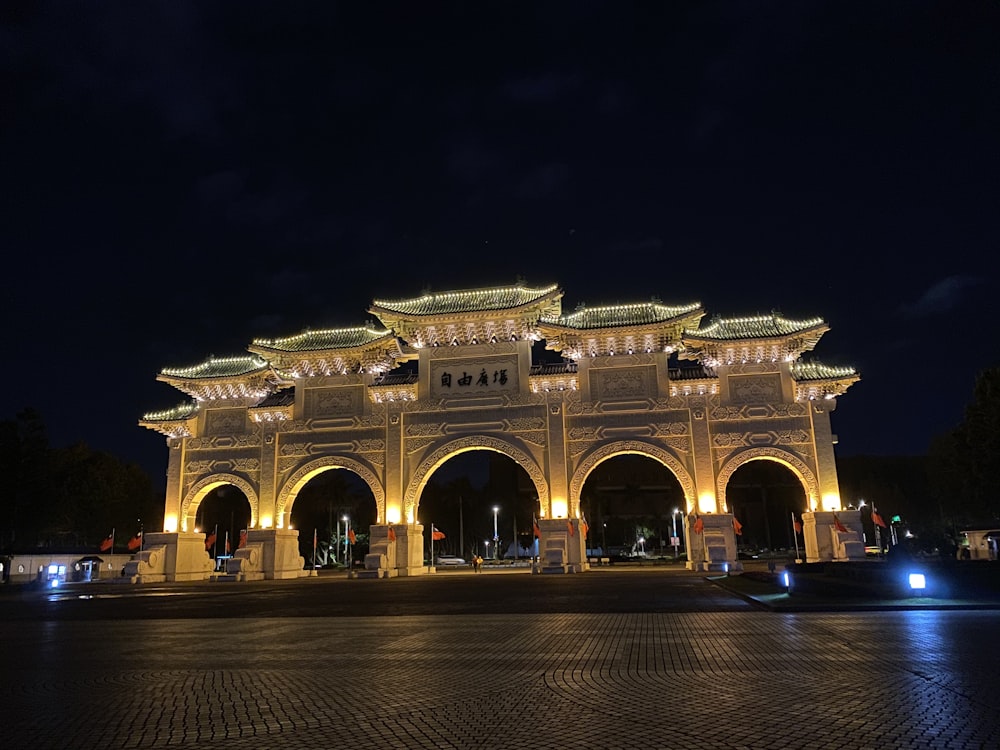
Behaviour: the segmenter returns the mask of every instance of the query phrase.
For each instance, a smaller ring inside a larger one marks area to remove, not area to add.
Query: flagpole
[[[793,540],[795,548],[795,555],[797,563],[800,559],[798,544],[797,535],[795,524],[795,515],[794,510],[791,514],[793,535]]]
[[[429,571],[434,569],[434,533],[435,527],[432,521],[431,525],[430,550],[430,556]]]

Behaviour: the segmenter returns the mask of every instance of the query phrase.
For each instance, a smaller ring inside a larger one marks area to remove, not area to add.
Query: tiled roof
[[[567,362],[532,364],[529,370],[529,375],[532,376],[568,374],[573,374],[578,372],[578,366],[576,362],[566,361]]]
[[[824,321],[820,317],[802,321],[789,320],[779,314],[775,314],[752,317],[726,319],[716,318],[708,325],[695,330],[687,330],[684,335],[700,338],[722,340],[771,338],[780,338],[823,325]]]
[[[711,368],[703,366],[685,366],[677,368],[669,368],[668,372],[669,380],[674,381],[709,379],[713,379],[717,377],[715,371]]]
[[[373,302],[373,307],[409,315],[435,315],[482,311],[511,309],[526,305],[553,293],[559,289],[558,284],[540,288],[532,288],[521,285],[516,286],[452,291],[437,293],[427,293],[418,298],[406,300],[377,300]]]
[[[823,365],[817,362],[807,362],[797,361],[792,365],[791,372],[792,376],[798,381],[821,380],[838,379],[857,376],[857,372],[855,368],[847,366],[837,367]]]
[[[185,420],[193,416],[198,410],[198,406],[197,402],[185,402],[167,410],[156,412],[151,412],[144,415],[142,421],[151,422],[160,422]]]
[[[181,368],[164,368],[160,374],[165,377],[195,380],[239,376],[263,370],[269,367],[268,362],[259,356],[249,355],[224,358],[218,358],[211,356],[200,364]]]
[[[419,375],[416,373],[388,373],[381,376],[374,381],[373,386],[390,386],[409,385],[419,382]]]
[[[639,303],[597,307],[582,307],[572,313],[562,315],[557,318],[543,319],[543,322],[579,329],[594,329],[627,326],[636,326],[659,323],[700,310],[701,306],[698,302],[676,306],[668,306],[655,302]]]
[[[255,408],[280,407],[293,405],[295,401],[295,389],[292,387],[269,394],[257,404]]]
[[[365,345],[391,335],[389,329],[374,329],[367,327],[346,328],[311,331],[306,331],[293,336],[276,339],[255,339],[252,345],[264,349],[287,352],[318,351],[340,349],[348,349]]]

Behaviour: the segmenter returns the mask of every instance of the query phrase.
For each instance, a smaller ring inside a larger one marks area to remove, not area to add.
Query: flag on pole
[[[445,533],[439,530],[432,524],[432,540],[437,541],[444,540],[446,537]]]
[[[795,513],[793,511],[791,515],[792,515],[793,530],[797,534],[802,532],[802,524],[800,520],[796,519]]]
[[[215,544],[217,539],[217,526],[216,529],[206,536],[205,547],[206,551],[210,551]]]
[[[114,538],[114,529],[101,543],[99,548],[101,552],[105,552],[113,550]]]
[[[533,528],[533,534],[535,538],[540,538],[541,534],[540,529],[537,523],[537,521],[533,516],[532,520]]]
[[[224,543],[225,554],[228,555],[230,554],[230,545],[228,529],[225,534],[225,545]]]
[[[693,527],[693,531],[696,533],[702,533],[704,529],[704,525],[703,520],[700,515],[696,514],[695,521]]]
[[[247,541],[247,529],[240,530],[240,535],[238,544],[237,549],[241,549],[246,545]]]
[[[396,541],[396,534],[392,526],[388,526],[388,533],[387,537],[389,541],[394,542]]]
[[[589,532],[589,525],[584,515],[581,518],[581,526],[583,535],[586,537]]]
[[[356,537],[355,532],[353,528],[349,528],[348,533],[348,538],[351,544],[355,544],[356,542]]]
[[[875,525],[883,528],[887,528],[887,525],[884,521],[879,513],[873,508],[871,516],[873,521]]]
[[[567,528],[569,536],[571,537],[575,536],[575,530],[571,520],[567,518]]]
[[[733,523],[734,531],[736,535],[742,535],[742,524],[737,520],[735,516],[733,518]]]
[[[845,533],[849,530],[845,527],[836,514],[833,514],[833,521],[834,525],[838,532]]]
[[[128,541],[127,546],[128,550],[133,551],[140,549],[142,542],[142,532],[138,532]]]

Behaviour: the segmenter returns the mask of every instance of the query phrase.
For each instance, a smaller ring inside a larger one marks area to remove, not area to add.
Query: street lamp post
[[[494,559],[498,559],[498,518],[499,506],[493,506],[494,522],[494,533],[493,537],[494,547]]]
[[[677,517],[679,510],[675,508],[672,513],[673,532],[672,537],[672,543],[674,548],[675,560],[676,561],[678,557],[678,546]]]
[[[344,545],[343,556],[343,563],[350,568],[350,563],[349,554],[351,549],[349,544],[350,520],[348,515],[344,515],[341,520],[344,522],[344,530],[343,541]],[[340,528],[338,522],[338,545],[339,547]]]

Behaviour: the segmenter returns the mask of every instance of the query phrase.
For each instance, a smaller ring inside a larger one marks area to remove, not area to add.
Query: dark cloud
[[[898,311],[903,318],[918,319],[943,315],[953,312],[969,302],[969,297],[976,292],[986,284],[985,279],[969,275],[958,275],[942,279],[929,288],[914,302],[901,305]]]

